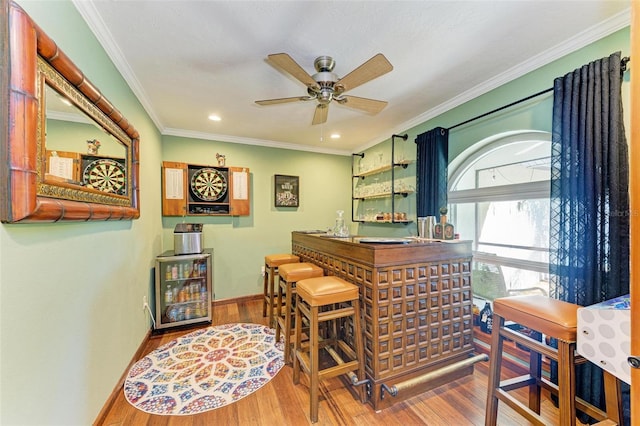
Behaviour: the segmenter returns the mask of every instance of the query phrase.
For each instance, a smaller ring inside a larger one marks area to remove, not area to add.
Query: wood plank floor
[[[401,425],[405,426],[416,425],[445,426],[484,425],[488,361],[475,364],[474,374],[396,404],[379,412],[375,412],[371,405],[357,402],[339,377],[321,382],[319,417],[318,425],[382,425],[386,426]],[[292,371],[290,366],[285,366],[270,382],[257,391],[233,404],[201,414],[189,416],[165,416],[151,415],[138,410],[128,404],[121,389],[110,408],[105,406],[104,415],[98,425],[298,425],[309,424],[308,416],[309,408],[307,381],[303,378],[297,387],[292,384]],[[214,306],[213,325],[236,322],[266,324],[266,319],[262,317],[260,300],[256,299]],[[174,331],[152,336],[145,347],[143,353],[148,353],[163,344],[194,329],[183,331]],[[502,403],[499,408],[499,425],[530,425]],[[557,424],[557,409],[544,395],[542,411],[549,425]],[[516,376],[514,372],[507,371],[505,377]],[[525,400],[523,389],[520,400]]]

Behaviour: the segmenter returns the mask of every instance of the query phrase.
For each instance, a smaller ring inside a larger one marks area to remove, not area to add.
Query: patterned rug
[[[127,376],[124,386],[125,398],[135,407],[150,414],[169,415],[190,415],[218,408],[236,401],[256,391],[274,377],[283,366],[283,344],[275,341],[275,330],[262,325],[237,323],[210,327],[187,334],[158,348],[133,365]]]

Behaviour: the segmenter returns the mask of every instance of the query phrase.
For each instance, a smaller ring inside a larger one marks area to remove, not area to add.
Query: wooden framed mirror
[[[126,220],[139,218],[139,133],[83,74],[77,67],[17,4],[7,0],[0,0],[2,7],[2,54],[0,58],[2,142],[0,150],[0,189],[1,193],[0,220],[6,223],[111,220]]]

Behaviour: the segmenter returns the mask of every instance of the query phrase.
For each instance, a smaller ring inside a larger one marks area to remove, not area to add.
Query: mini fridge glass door
[[[156,328],[160,329],[201,322],[211,322],[212,318],[211,309],[212,285],[212,253],[211,249],[205,249],[202,254],[182,255],[176,256],[169,252],[157,257],[156,266],[155,304],[156,308]]]

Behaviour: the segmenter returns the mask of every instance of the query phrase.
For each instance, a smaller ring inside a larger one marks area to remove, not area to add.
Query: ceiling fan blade
[[[313,118],[312,125],[315,125],[324,123],[327,121],[328,111],[328,104],[318,104],[315,110],[314,116]]]
[[[280,68],[288,73],[304,84],[308,87],[319,87],[315,80],[296,62],[286,53],[279,53],[277,54],[272,54],[268,55],[269,61],[274,65]]]
[[[310,100],[311,98],[307,96],[301,96],[303,97],[297,96],[299,97],[277,98],[278,99],[260,100],[254,102],[260,105],[269,105],[285,103]]]
[[[383,54],[379,53],[342,78],[336,83],[344,86],[344,91],[352,89],[378,77],[391,71],[393,67]]]
[[[389,102],[377,100],[353,96],[344,95],[339,99],[335,100],[342,105],[352,108],[358,109],[372,114],[377,114],[385,108],[388,103]]]

